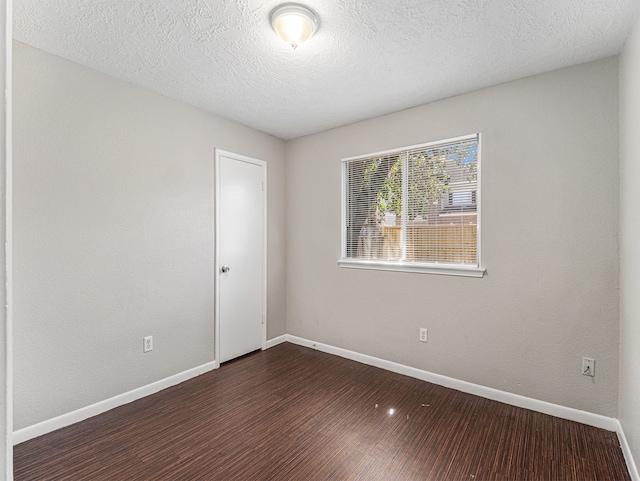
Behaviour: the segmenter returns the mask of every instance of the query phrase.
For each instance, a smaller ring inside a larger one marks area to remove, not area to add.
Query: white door
[[[262,161],[216,149],[216,313],[216,360],[221,363],[265,347],[266,337],[266,164]]]

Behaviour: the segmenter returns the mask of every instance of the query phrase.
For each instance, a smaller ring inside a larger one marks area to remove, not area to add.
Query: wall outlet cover
[[[153,336],[147,336],[143,338],[143,352],[145,353],[153,350]]]
[[[425,342],[426,344],[428,337],[428,330],[425,328],[420,328],[419,334],[419,338],[420,342]]]
[[[595,360],[591,358],[589,358],[583,357],[582,364],[582,374],[587,376],[591,376],[593,377],[595,373]]]

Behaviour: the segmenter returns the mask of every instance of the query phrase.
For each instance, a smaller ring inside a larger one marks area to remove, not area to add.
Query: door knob
[[[230,268],[228,266],[224,265],[221,268],[221,272],[224,273],[225,273],[229,272]]]

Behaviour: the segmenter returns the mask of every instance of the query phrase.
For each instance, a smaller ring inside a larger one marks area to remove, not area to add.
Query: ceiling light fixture
[[[286,3],[275,8],[271,11],[270,18],[271,25],[280,38],[295,49],[301,44],[310,38],[319,28],[319,17],[310,9],[303,5],[292,3]]]

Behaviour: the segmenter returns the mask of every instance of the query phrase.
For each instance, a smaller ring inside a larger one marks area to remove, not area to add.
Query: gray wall
[[[0,293],[0,361],[0,479],[12,479],[13,465],[12,433],[13,429],[12,408],[12,363],[10,346],[12,345],[11,326],[11,317],[8,313],[7,305],[11,297],[3,287]],[[7,92],[8,96],[0,98],[0,183],[3,187],[0,191],[0,238],[5,246],[11,235],[10,218],[7,214],[7,201],[11,198],[6,188],[7,180],[11,181],[10,171],[11,161],[10,150],[6,147],[11,145],[11,139],[7,137],[7,124],[11,125],[11,114],[10,103],[6,101],[11,98],[11,87],[7,80],[7,73],[11,71],[10,59],[11,55],[11,44],[7,42],[7,31],[11,29],[11,8],[0,8],[0,91]],[[10,278],[7,274],[7,268],[11,263],[11,256],[7,254],[7,250],[3,249],[0,253],[0,282],[11,290]]]
[[[287,142],[287,171],[287,333],[486,386],[607,416],[617,416],[619,319],[618,272],[618,58],[611,58],[528,78]],[[340,255],[341,158],[473,133],[482,132],[482,258],[488,274],[482,279],[339,268],[336,262]],[[582,356],[596,358],[596,377],[581,376]],[[429,343],[418,343],[418,327],[429,328]]]
[[[284,230],[284,142],[280,140],[19,43],[14,43],[14,208],[15,430],[77,409],[214,360],[213,192],[214,148],[218,147],[268,161],[268,212],[269,232],[268,339],[285,333]],[[154,352],[142,355],[142,336],[154,335]]]
[[[640,463],[640,299],[639,291],[640,281],[640,225],[639,221],[640,191],[640,92],[638,88],[640,84],[640,20],[637,20],[631,35],[627,40],[620,58],[620,222],[620,306],[621,311],[620,334],[620,369],[619,418],[632,451],[636,464]]]

